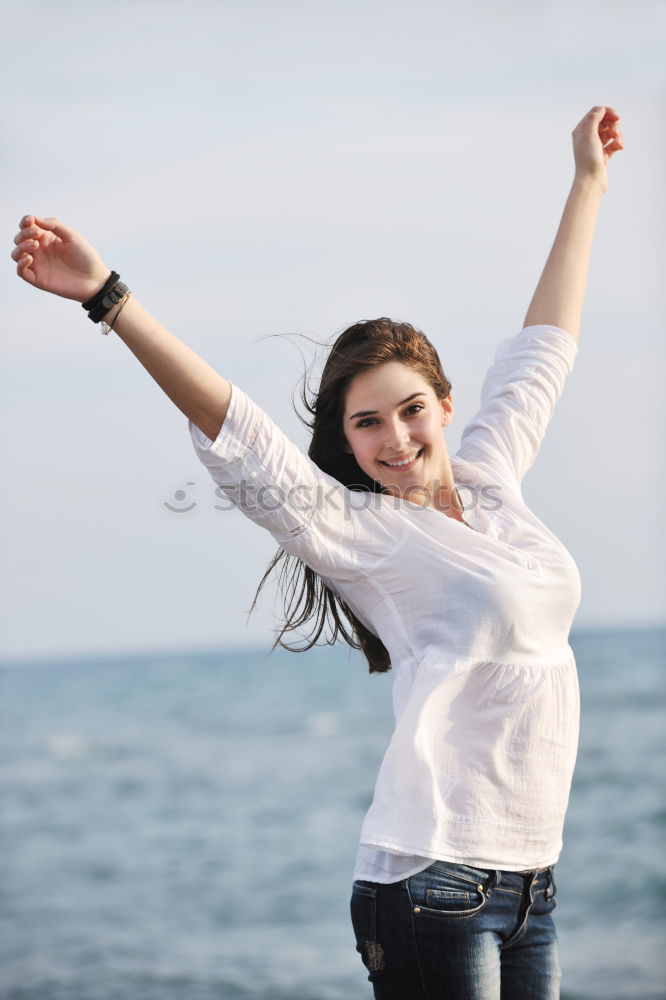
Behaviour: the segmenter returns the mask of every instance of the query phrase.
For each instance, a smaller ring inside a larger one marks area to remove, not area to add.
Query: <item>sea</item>
[[[361,1000],[373,994],[354,944],[348,909],[357,838],[392,727],[391,675],[369,675],[361,656],[336,645],[298,654],[277,650],[214,650],[0,664],[1,736],[0,999],[13,1000]],[[581,742],[565,833],[565,846],[556,870],[559,893],[556,914],[563,971],[563,1000],[664,1000],[666,995],[664,755],[666,629],[660,628],[577,630],[571,640],[578,661],[582,703]]]

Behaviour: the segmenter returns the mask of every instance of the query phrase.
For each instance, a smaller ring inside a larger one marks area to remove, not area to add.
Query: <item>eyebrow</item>
[[[369,410],[365,411],[359,411],[349,416],[348,419],[352,420],[360,417],[364,417],[377,414],[380,411],[374,410]],[[423,392],[416,392],[406,398],[397,404],[397,408],[403,405],[417,397],[427,395]]]

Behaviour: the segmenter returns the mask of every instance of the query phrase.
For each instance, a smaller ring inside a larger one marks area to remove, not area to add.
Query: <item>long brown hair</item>
[[[346,448],[343,419],[347,391],[353,377],[390,361],[399,361],[417,370],[434,390],[438,398],[446,398],[451,391],[451,385],[443,371],[437,352],[423,333],[408,323],[400,323],[384,317],[378,319],[361,321],[344,330],[335,341],[326,360],[318,389],[313,392],[304,379],[301,395],[302,402],[309,417],[301,418],[313,432],[308,454],[320,469],[351,490],[382,492],[381,485],[366,475]],[[252,610],[268,577],[279,566],[278,582],[284,599],[284,624],[279,630],[273,648],[278,645],[292,651],[304,651],[317,644],[326,628],[323,643],[334,644],[339,635],[353,648],[362,650],[368,661],[370,672],[385,672],[391,667],[389,655],[381,640],[364,626],[340,597],[332,592],[315,572],[301,560],[279,549],[259,583],[252,606]],[[311,622],[310,632],[297,647],[284,641],[285,634],[299,629]]]

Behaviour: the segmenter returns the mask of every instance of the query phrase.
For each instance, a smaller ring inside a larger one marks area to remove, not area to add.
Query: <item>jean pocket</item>
[[[363,963],[370,973],[370,979],[373,973],[381,971],[384,967],[383,951],[376,938],[376,917],[378,884],[357,879],[353,885],[352,895],[350,904],[352,924],[356,940],[356,950],[361,956]]]
[[[433,917],[459,919],[469,918],[481,912],[487,904],[489,897],[489,889],[492,878],[491,873],[462,866],[445,866],[440,862],[407,880],[414,917]]]

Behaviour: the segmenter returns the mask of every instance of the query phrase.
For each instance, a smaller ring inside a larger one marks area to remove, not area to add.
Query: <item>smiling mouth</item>
[[[397,460],[396,462],[380,461],[382,465],[393,470],[410,469],[421,456],[424,450],[422,447],[418,452],[414,453],[410,456],[408,456],[401,460]]]

